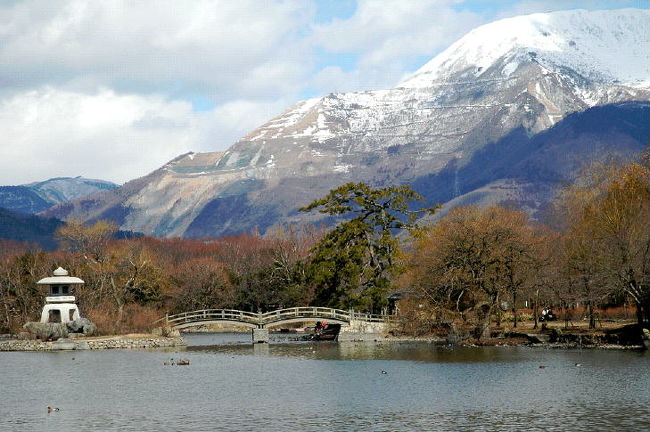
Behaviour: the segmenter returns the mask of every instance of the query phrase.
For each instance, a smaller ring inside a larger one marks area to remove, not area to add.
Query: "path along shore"
[[[646,328],[640,333],[629,325],[624,327],[588,331],[576,328],[562,330],[559,326],[542,331],[530,329],[495,331],[490,338],[478,340],[464,340],[451,337],[429,336],[416,337],[403,335],[359,334],[340,335],[339,342],[410,343],[426,343],[442,346],[522,346],[555,349],[610,349],[633,350],[650,349],[650,332]],[[182,337],[176,335],[169,337],[147,334],[130,334],[118,336],[107,336],[61,339],[51,342],[36,340],[20,340],[16,339],[0,340],[0,351],[41,351],[74,350],[131,349],[147,349],[185,347],[186,343]]]
[[[51,342],[47,341],[33,340],[20,340],[12,339],[0,341],[0,351],[47,351],[70,350],[92,350],[115,349],[147,349],[181,347],[185,347],[186,343],[182,337],[165,337],[141,334],[134,334],[130,335],[80,338],[69,339],[67,338]]]

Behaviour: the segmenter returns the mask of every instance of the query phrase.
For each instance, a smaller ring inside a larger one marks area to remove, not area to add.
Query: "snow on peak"
[[[562,67],[568,67],[588,78],[604,81],[618,82],[644,87],[650,87],[650,10],[633,9],[595,11],[577,10],[535,14],[504,19],[476,28],[426,64],[398,86],[415,88],[431,86],[433,81],[447,80],[459,74],[477,78],[500,59],[505,59],[506,65],[501,72],[507,78],[516,68],[518,62],[533,58],[537,62],[552,70]]]
[[[318,103],[322,101],[322,98],[314,98],[300,101],[285,111],[281,114],[250,133],[243,138],[250,141],[258,141],[266,139],[271,139],[279,137],[281,133],[288,129],[293,129],[296,125],[304,119],[306,115],[316,107]]]

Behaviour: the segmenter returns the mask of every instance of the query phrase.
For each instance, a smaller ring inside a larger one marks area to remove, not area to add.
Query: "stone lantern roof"
[[[83,280],[79,278],[69,276],[69,272],[61,267],[58,267],[53,273],[54,276],[48,277],[42,279],[37,282],[38,285],[63,285],[84,284]]]

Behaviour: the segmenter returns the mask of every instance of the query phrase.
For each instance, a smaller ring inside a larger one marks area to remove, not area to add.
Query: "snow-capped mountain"
[[[472,80],[479,80],[489,75],[489,79],[499,76],[506,78],[512,75],[520,64],[532,59],[549,71],[561,73],[568,68],[591,81],[608,83],[613,82],[647,89],[650,85],[650,63],[648,59],[648,45],[650,29],[647,24],[650,11],[646,10],[627,9],[618,11],[590,11],[582,10],[557,12],[550,14],[536,14],[505,19],[482,26],[472,31],[421,68],[400,85],[406,87],[428,87],[434,80],[444,80],[452,75],[460,75]]]
[[[346,181],[364,181],[379,185],[411,183],[431,201],[480,202],[515,200],[534,213],[552,193],[553,185],[569,177],[586,158],[612,152],[632,154],[647,144],[647,103],[650,99],[650,11],[629,9],[614,11],[574,11],[529,15],[502,20],[475,29],[392,89],[330,95],[303,101],[248,134],[225,152],[185,154],[142,179],[135,180],[90,202],[56,208],[49,215],[92,219],[111,218],[121,223],[123,229],[168,236],[214,236],[267,227],[277,222],[305,220],[309,216],[296,213],[296,209]],[[575,143],[572,148],[559,146],[558,140]]]

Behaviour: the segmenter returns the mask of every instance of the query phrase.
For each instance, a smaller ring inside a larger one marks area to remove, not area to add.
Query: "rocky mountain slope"
[[[45,181],[16,186],[0,186],[0,207],[13,211],[32,214],[43,211],[55,205],[87,196],[102,191],[112,190],[118,187],[116,184],[102,180],[88,179],[80,177],[71,178],[64,177],[62,178],[53,178]]]
[[[592,157],[611,153],[634,154],[648,143],[648,102],[650,98],[650,11],[629,9],[613,11],[573,11],[523,16],[498,21],[475,29],[392,89],[338,94],[302,101],[247,135],[224,152],[184,154],[146,177],[129,182],[119,189],[55,207],[45,214],[62,218],[109,219],[118,221],[123,228],[160,236],[216,236],[266,228],[275,223],[296,221],[316,217],[297,213],[296,209],[346,181],[365,181],[376,185],[413,184],[431,203],[453,201],[458,203],[515,201],[533,213],[543,207],[559,183],[573,176],[581,164]]]

